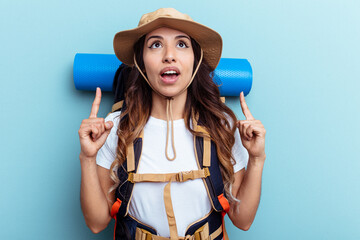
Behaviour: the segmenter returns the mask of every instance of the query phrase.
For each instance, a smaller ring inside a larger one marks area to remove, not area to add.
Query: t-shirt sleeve
[[[232,149],[232,154],[235,161],[235,165],[233,166],[234,170],[234,174],[235,173],[247,166],[249,156],[247,151],[243,145],[242,144],[239,131],[240,130],[236,129],[235,134],[235,141],[234,145]]]
[[[120,112],[114,112],[116,113],[111,113],[105,118],[105,122],[109,121],[113,121],[113,126],[104,144],[99,150],[96,157],[96,164],[107,169],[110,169],[111,165],[116,158],[116,153],[117,145],[118,141],[117,130],[119,123],[119,119]]]

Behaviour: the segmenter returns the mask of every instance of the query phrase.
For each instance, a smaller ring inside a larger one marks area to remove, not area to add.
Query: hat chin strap
[[[174,135],[172,107],[172,100],[177,96],[183,93],[189,87],[198,71],[203,59],[203,51],[201,48],[201,54],[198,65],[197,66],[187,86],[179,92],[173,96],[167,96],[161,93],[152,86],[152,85],[143,72],[139,67],[137,63],[135,53],[134,56],[134,63],[136,67],[140,73],[152,89],[155,92],[160,96],[166,99],[167,99],[166,113],[167,121],[167,133],[166,140],[165,153],[166,157],[169,161],[173,161],[176,157],[176,151],[174,141]],[[169,131],[169,120],[171,123],[171,140],[173,152],[174,154],[172,158],[170,158],[167,151],[168,147]]]

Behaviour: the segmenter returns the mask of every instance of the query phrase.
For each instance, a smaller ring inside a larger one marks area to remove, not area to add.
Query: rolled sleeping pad
[[[76,89],[83,90],[95,91],[96,87],[100,87],[103,91],[112,91],[113,79],[116,71],[121,63],[114,54],[91,54],[77,53],[74,60],[73,73],[74,81]],[[219,87],[221,96],[239,96],[242,90],[246,96],[250,92],[252,84],[252,69],[250,63],[245,59],[225,58],[221,58],[220,62],[215,71],[214,81]]]

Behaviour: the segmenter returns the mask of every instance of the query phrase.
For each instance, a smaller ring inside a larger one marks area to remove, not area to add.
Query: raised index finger
[[[254,120],[254,118],[251,113],[247,105],[245,99],[244,94],[242,91],[240,94],[240,103],[242,110],[242,111],[244,115],[247,120]]]
[[[101,90],[102,89],[98,88],[96,90],[96,95],[92,105],[90,116],[90,118],[97,118],[97,115],[99,108],[101,100]]]

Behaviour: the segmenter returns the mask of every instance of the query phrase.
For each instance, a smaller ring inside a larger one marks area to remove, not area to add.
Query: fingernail
[[[110,128],[112,126],[111,122],[107,122],[106,125],[107,128]]]

